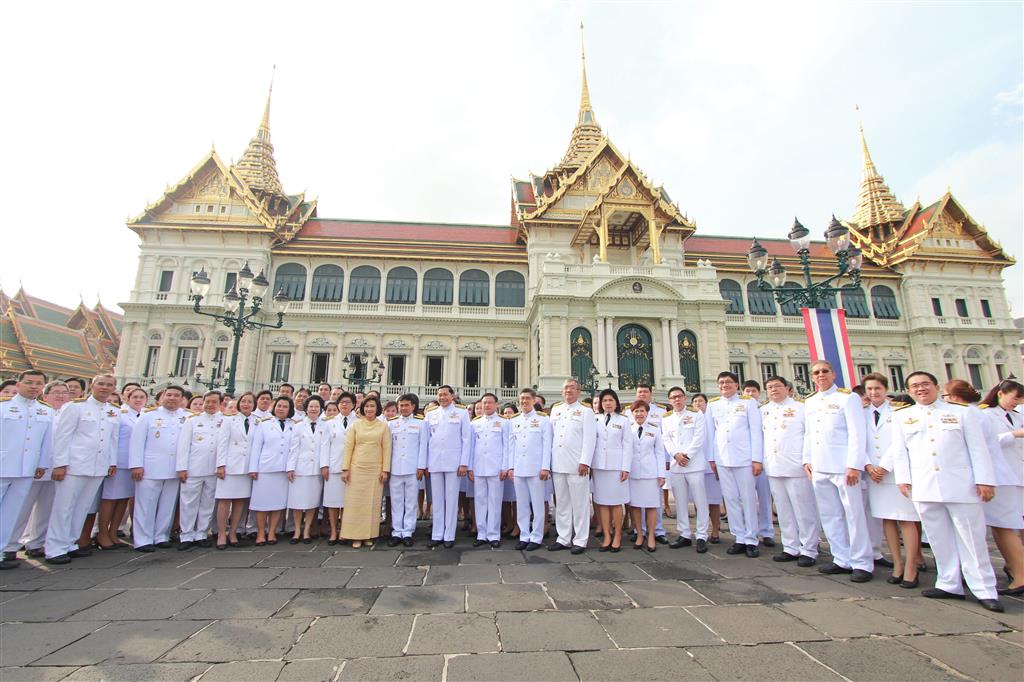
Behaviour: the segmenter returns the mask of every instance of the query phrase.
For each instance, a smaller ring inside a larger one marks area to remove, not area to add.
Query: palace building
[[[255,136],[238,162],[227,166],[213,149],[177,183],[127,224],[140,238],[139,266],[125,316],[116,369],[119,380],[141,380],[152,386],[194,380],[199,362],[223,375],[233,340],[224,325],[193,313],[188,294],[193,273],[205,271],[213,282],[203,306],[219,310],[245,262],[291,299],[282,328],[250,331],[241,339],[236,391],[282,383],[371,385],[390,398],[408,390],[428,397],[440,383],[452,384],[466,401],[489,389],[509,400],[525,385],[554,396],[566,378],[576,376],[590,389],[651,383],[660,397],[674,384],[715,393],[717,372],[730,368],[744,378],[788,375],[805,392],[810,387],[808,351],[801,313],[795,305],[778,306],[771,294],[760,289],[746,261],[751,239],[706,235],[661,185],[657,185],[603,133],[590,99],[584,60],[579,114],[562,161],[544,174],[511,181],[511,216],[508,225],[447,224],[320,218],[315,200],[285,191],[277,172],[270,132],[270,94]],[[857,373],[884,372],[898,391],[910,369],[925,368],[943,377],[966,377],[981,388],[1021,368],[1018,340],[1000,275],[1013,261],[949,192],[928,205],[901,205],[874,165],[862,132],[864,170],[853,214],[843,223],[864,255],[860,286],[829,302],[846,310]],[[822,242],[810,245],[812,273],[819,279],[836,273],[836,260]],[[792,274],[800,271],[798,260],[787,239],[761,242]]]

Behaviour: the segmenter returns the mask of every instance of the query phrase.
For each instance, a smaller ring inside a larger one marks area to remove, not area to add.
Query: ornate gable
[[[1004,252],[999,242],[990,236],[985,228],[973,219],[951,193],[947,192],[939,201],[925,208],[911,213],[886,250],[887,264],[895,264],[908,260],[933,260],[942,262],[953,261],[994,264],[1004,268],[1016,262]]]

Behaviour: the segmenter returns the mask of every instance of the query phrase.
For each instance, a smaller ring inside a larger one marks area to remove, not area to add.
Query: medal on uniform
[[[203,437],[202,435],[198,435],[196,438],[196,441],[199,442],[203,441]]]
[[[159,430],[154,433],[154,438],[159,438],[160,436],[160,432]]]

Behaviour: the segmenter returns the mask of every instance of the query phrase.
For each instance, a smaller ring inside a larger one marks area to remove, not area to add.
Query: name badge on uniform
[[[117,416],[117,413],[113,410],[109,410],[108,412],[107,410],[106,416],[111,417]]]
[[[959,420],[955,415],[949,414],[945,414],[941,416],[940,422],[944,424],[959,424]]]
[[[734,409],[734,413],[741,414],[741,413],[745,413],[745,408],[743,404],[742,403]]]
[[[695,423],[693,417],[687,416],[683,418],[682,424],[685,426],[691,426]]]
[[[648,437],[655,437],[655,434],[651,432],[645,432],[645,434],[644,435]]]
[[[830,404],[826,406],[826,408],[832,410],[837,410],[841,409],[839,405],[835,404]]]
[[[155,425],[156,427],[160,427],[163,425],[162,420],[162,418],[157,418],[155,421]]]
[[[622,429],[622,425],[620,424],[613,424],[610,426],[614,429],[618,429],[620,430]]]
[[[179,418],[179,422],[183,424],[186,420],[186,416],[182,416]]]
[[[535,419],[534,419],[530,422],[530,426],[535,427],[539,426],[539,420]]]
[[[918,423],[919,420],[912,418],[910,418],[904,421],[905,426],[906,425],[912,425],[916,423]]]
[[[493,424],[492,428],[495,430],[500,431],[502,427],[502,423],[498,421],[494,421]]]
[[[790,418],[795,417],[796,414],[794,409],[792,408],[788,408],[784,410],[782,414],[783,418]]]

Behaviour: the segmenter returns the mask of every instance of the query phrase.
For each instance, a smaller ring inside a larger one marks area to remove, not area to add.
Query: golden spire
[[[269,119],[273,82],[273,74],[272,77],[263,115],[258,130],[235,167],[239,175],[253,191],[276,195],[285,195],[279,179],[274,158],[274,150],[270,136]]]
[[[902,222],[906,211],[905,207],[898,201],[877,170],[870,155],[863,128],[858,116],[858,121],[863,157],[863,174],[860,186],[858,204],[852,220],[863,230],[874,226]]]
[[[579,167],[593,152],[601,142],[601,130],[592,107],[586,73],[585,52],[583,41],[583,22],[580,26],[581,36],[581,56],[582,72],[581,97],[577,123],[573,131],[569,147],[559,167],[565,169],[574,169]]]
[[[577,125],[581,125],[590,123],[597,125],[596,119],[591,104],[586,72],[585,53],[585,47],[583,34],[584,26],[582,21],[580,25],[581,37],[581,50],[582,78],[581,97],[580,108]]]

